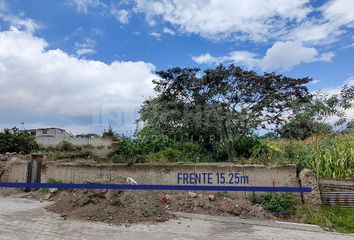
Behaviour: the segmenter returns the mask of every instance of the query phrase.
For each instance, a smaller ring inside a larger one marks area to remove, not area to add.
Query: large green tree
[[[208,150],[214,140],[221,140],[227,151],[229,160],[233,160],[235,143],[243,136],[250,134],[256,129],[261,127],[265,128],[267,124],[281,124],[285,118],[284,112],[289,112],[294,103],[307,102],[311,97],[305,85],[309,82],[309,78],[296,79],[272,73],[267,73],[260,75],[253,71],[246,71],[234,65],[226,66],[221,65],[213,69],[207,69],[201,77],[200,70],[195,68],[174,68],[163,71],[157,72],[159,78],[154,81],[157,96],[144,102],[140,112],[141,116],[140,120],[144,121],[146,126],[169,137],[180,138],[184,137],[199,142]]]

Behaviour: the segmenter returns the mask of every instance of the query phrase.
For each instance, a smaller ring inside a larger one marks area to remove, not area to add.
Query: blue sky
[[[308,86],[311,91],[320,90],[331,93],[337,91],[342,84],[354,84],[354,0],[309,1],[305,0],[253,0],[249,1],[203,0],[127,0],[123,1],[79,0],[52,1],[40,0],[0,0],[0,128],[13,126],[25,121],[24,128],[54,126],[67,128],[75,133],[88,132],[100,132],[110,124],[120,132],[132,131],[141,101],[153,95],[151,80],[155,77],[154,72],[176,66],[208,68],[221,63],[233,63],[260,73],[273,71],[293,77],[310,77],[315,80]],[[354,117],[353,111],[349,111],[349,117]]]

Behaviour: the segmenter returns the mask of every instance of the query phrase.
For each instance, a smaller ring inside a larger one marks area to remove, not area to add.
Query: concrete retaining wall
[[[141,164],[130,166],[123,164],[100,164],[94,165],[84,164],[49,162],[44,162],[42,170],[41,181],[46,182],[50,178],[67,183],[77,183],[106,181],[114,178],[127,177],[133,178],[140,184],[153,184],[178,185],[178,174],[189,173],[210,173],[212,177],[212,184],[202,183],[197,185],[226,185],[217,183],[216,176],[217,172],[222,172],[226,174],[238,172],[240,176],[248,176],[248,184],[234,184],[238,186],[275,186],[280,187],[284,186],[291,187],[300,187],[300,183],[297,174],[295,165],[276,166],[252,165],[241,165],[222,163],[208,164],[161,164],[157,165]],[[26,170],[26,161],[13,161],[9,166],[1,181],[6,182],[25,182]],[[303,181],[302,187],[314,187],[314,184],[318,186],[316,178],[309,181]],[[319,192],[316,191],[314,194],[319,198]],[[294,194],[300,199],[300,194]]]
[[[299,185],[296,176],[296,169],[294,165],[278,166],[268,167],[261,165],[246,165],[224,164],[161,164],[157,165],[141,164],[136,164],[132,166],[128,166],[125,164],[96,164],[98,165],[67,163],[45,162],[42,171],[42,182],[46,182],[49,178],[68,183],[77,183],[101,181],[108,180],[119,177],[130,177],[134,179],[140,184],[160,184],[177,185],[178,173],[211,173],[213,184],[205,184],[201,183],[200,185],[222,185],[217,183],[216,172],[224,172],[226,179],[228,173],[238,172],[240,176],[248,176],[249,184],[240,184],[238,185],[259,186],[289,186],[298,187]],[[24,181],[26,169],[26,161],[15,160],[17,161],[11,161],[7,170],[6,177],[3,177],[2,181],[6,181],[19,182]]]

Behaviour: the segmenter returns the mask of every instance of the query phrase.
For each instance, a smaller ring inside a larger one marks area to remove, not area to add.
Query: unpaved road
[[[323,232],[316,228],[293,227],[299,229],[289,229],[289,225],[276,224],[273,226],[265,226],[267,223],[256,224],[240,220],[234,221],[230,218],[220,222],[220,218],[208,217],[200,217],[191,219],[187,218],[182,218],[178,220],[171,220],[165,223],[153,224],[140,224],[129,226],[112,226],[103,223],[73,220],[63,220],[60,216],[50,213],[42,208],[47,204],[26,199],[12,198],[0,198],[0,240],[20,240],[24,239],[29,240],[39,240],[46,239],[51,240],[58,239],[75,240],[73,239],[102,240],[130,239],[137,240],[174,239],[178,240],[197,239],[211,239],[215,240],[220,239],[224,240],[233,239],[285,239],[289,240],[308,239],[316,240],[339,239],[354,239],[353,235],[345,235]]]

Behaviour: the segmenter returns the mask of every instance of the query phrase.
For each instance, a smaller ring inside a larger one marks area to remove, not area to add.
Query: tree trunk
[[[231,162],[233,161],[235,153],[234,155],[234,145],[232,140],[228,139],[227,141],[226,148],[227,146],[228,161]]]

